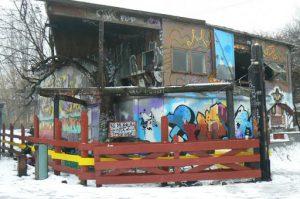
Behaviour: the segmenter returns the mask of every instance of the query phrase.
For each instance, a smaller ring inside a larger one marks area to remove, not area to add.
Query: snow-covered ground
[[[111,199],[115,198],[124,199],[169,198],[176,198],[180,199],[189,198],[244,198],[262,198],[266,199],[271,198],[300,198],[300,143],[284,147],[277,147],[272,150],[271,160],[272,178],[272,182],[227,183],[227,185],[223,185],[210,182],[204,182],[203,185],[188,187],[161,187],[157,184],[119,185],[107,185],[96,189],[94,181],[89,181],[87,188],[78,184],[79,180],[76,176],[70,175],[54,176],[53,172],[49,172],[49,178],[45,180],[34,180],[34,167],[29,167],[28,172],[29,176],[21,177],[17,177],[17,162],[7,157],[1,157],[0,162],[0,198],[31,198],[29,199],[38,198],[92,198]],[[63,183],[64,180],[68,183]]]

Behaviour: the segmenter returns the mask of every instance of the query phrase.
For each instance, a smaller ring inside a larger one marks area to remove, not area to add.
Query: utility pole
[[[266,181],[271,181],[270,165],[270,161],[268,151],[269,151],[268,138],[267,116],[266,103],[265,87],[265,83],[264,78],[265,80],[263,54],[262,47],[258,44],[254,44],[251,48],[251,65],[248,70],[248,76],[249,84],[251,92],[250,93],[251,111],[253,122],[255,119],[258,123],[258,135],[260,142],[260,167],[262,174],[261,180]]]

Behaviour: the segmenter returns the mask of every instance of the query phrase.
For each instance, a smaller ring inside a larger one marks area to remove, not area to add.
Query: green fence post
[[[35,171],[35,179],[38,180],[42,180],[48,178],[48,148],[46,144],[40,144],[36,145],[36,154]]]

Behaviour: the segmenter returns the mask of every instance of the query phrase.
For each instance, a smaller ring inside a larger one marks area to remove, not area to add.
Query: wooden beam
[[[93,7],[89,6],[88,7],[84,7],[72,4],[64,4],[57,2],[50,2],[47,6],[47,11],[49,16],[59,16],[76,18],[81,19],[86,19],[96,21],[103,20],[101,21],[108,22],[118,24],[133,26],[148,28],[160,30],[161,26],[160,18],[153,16],[149,15],[149,16],[138,14],[138,11],[132,12],[128,11],[125,9],[116,8],[112,7],[98,5]],[[148,22],[149,18],[152,20]]]
[[[105,87],[103,90],[103,95],[110,96],[153,96],[162,95],[166,93],[174,93],[197,92],[218,92],[230,90],[233,90],[233,84],[229,83],[204,83],[200,84],[190,84],[183,86],[179,86],[157,87],[143,87],[131,86],[109,87]],[[53,97],[56,95],[65,95],[69,96],[80,95],[100,95],[101,93],[98,87],[90,87],[88,88],[41,88],[37,90],[40,95],[46,97]]]

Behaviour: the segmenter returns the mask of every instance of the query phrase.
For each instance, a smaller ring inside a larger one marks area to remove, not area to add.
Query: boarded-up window
[[[173,70],[177,72],[188,72],[188,54],[186,50],[180,49],[173,49]]]
[[[205,60],[205,54],[204,54],[200,52],[192,52],[191,54],[192,58],[192,62],[191,66],[192,73],[202,74],[206,73]]]

